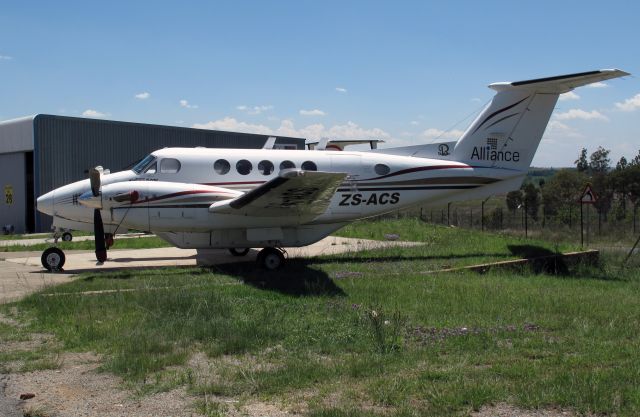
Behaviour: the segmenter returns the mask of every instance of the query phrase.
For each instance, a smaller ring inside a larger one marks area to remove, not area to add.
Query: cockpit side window
[[[137,163],[132,169],[136,174],[139,174],[143,172],[147,172],[149,168],[149,167],[152,163],[156,159],[154,155],[150,154],[144,158]]]
[[[160,165],[160,173],[176,173],[180,171],[181,165],[180,161],[174,158],[165,158],[161,160]]]
[[[147,167],[144,172],[148,174],[155,174],[157,171],[157,162],[155,161]]]

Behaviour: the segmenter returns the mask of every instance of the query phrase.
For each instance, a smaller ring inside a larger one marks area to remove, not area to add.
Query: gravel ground
[[[198,415],[192,407],[196,398],[186,393],[183,388],[133,399],[131,393],[120,388],[121,382],[118,378],[110,374],[96,371],[100,364],[100,358],[92,353],[64,353],[61,359],[62,363],[60,369],[6,375],[5,401],[15,403],[22,393],[35,393],[34,398],[17,403],[21,411],[40,410],[46,415],[59,416],[102,416],[108,417],[125,416],[141,417],[145,416],[167,416],[186,417]]]

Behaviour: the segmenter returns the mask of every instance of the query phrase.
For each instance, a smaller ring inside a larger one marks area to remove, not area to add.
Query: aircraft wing
[[[259,217],[295,217],[301,223],[310,221],[325,212],[336,190],[346,177],[347,173],[339,173],[308,171],[293,169],[282,170],[279,176],[252,190],[234,199],[216,202],[209,207],[209,211],[213,213],[254,216]]]

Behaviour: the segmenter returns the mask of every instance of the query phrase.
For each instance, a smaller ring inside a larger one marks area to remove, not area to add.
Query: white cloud
[[[556,114],[555,117],[556,120],[572,120],[576,119],[587,120],[599,120],[606,121],[610,120],[606,116],[599,112],[595,110],[593,110],[590,112],[580,109],[571,109],[566,112]]]
[[[136,99],[143,100],[149,99],[151,95],[150,94],[149,92],[143,92],[138,94],[137,94],[134,96]]]
[[[247,114],[252,115],[258,115],[262,113],[273,109],[274,107],[271,105],[249,106],[243,105],[240,105],[236,106],[236,110],[245,111]]]
[[[428,139],[448,139],[453,140],[458,139],[463,135],[464,131],[456,129],[446,131],[435,128],[429,128],[422,132],[422,136]]]
[[[322,124],[313,124],[297,129],[292,120],[282,120],[279,126],[274,129],[262,124],[254,124],[243,122],[231,117],[227,117],[218,120],[200,124],[193,124],[194,128],[210,129],[262,134],[280,136],[286,136],[301,137],[314,140],[318,140],[323,137],[327,137],[337,139],[389,139],[391,136],[386,132],[378,128],[373,128],[369,129],[361,127],[355,123],[350,121],[343,125],[335,125],[330,127],[326,127]]]
[[[335,90],[340,93],[346,93],[347,91],[347,89],[342,87],[336,87]]]
[[[13,60],[13,57],[5,55],[0,55],[0,60]]]
[[[623,102],[619,102],[615,103],[616,108],[622,111],[628,112],[635,111],[635,110],[640,108],[640,93],[638,94],[637,94],[631,98],[627,99]]]
[[[586,85],[587,88],[605,88],[609,85],[603,82],[597,82],[595,83],[594,83]]]
[[[410,121],[410,124],[414,126],[416,126],[420,123],[418,121],[412,120],[414,121]]]
[[[193,109],[197,109],[198,107],[198,105],[194,105],[190,104],[189,103],[186,99],[181,99],[179,102],[180,106],[184,108]]]
[[[299,111],[299,114],[305,116],[324,116],[327,114],[323,111],[318,109],[309,110],[305,110],[303,109]]]
[[[562,94],[560,94],[559,99],[561,101],[576,100],[580,99],[580,96],[573,92],[574,91],[569,91],[569,92]]]
[[[108,116],[109,116],[109,114],[101,112],[91,109],[86,109],[82,114],[82,116],[92,118],[104,118]]]
[[[476,103],[480,103],[483,101],[479,98],[475,97],[473,98],[471,98],[470,101]]]

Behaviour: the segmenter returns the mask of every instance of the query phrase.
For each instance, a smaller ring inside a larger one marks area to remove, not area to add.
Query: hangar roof
[[[0,154],[9,153],[31,151],[34,149],[34,137],[33,122],[36,116],[33,115],[0,122]]]

